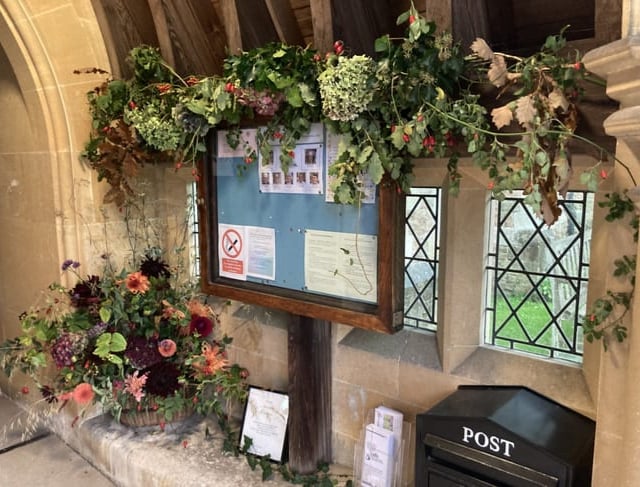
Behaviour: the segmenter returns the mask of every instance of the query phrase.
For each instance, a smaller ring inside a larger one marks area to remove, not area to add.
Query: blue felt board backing
[[[306,291],[304,284],[304,233],[306,229],[359,234],[378,235],[378,204],[363,204],[360,208],[350,205],[343,205],[325,201],[325,194],[261,193],[258,174],[259,161],[246,166],[241,157],[222,157],[217,159],[217,193],[218,224],[225,224],[274,228],[276,244],[276,273],[273,281],[248,277],[247,280],[294,290]],[[238,166],[245,166],[244,174],[238,174]],[[326,185],[325,174],[323,167],[323,184]]]

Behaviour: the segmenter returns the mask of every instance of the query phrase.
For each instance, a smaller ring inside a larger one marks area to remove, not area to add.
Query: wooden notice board
[[[366,201],[359,206],[336,204],[329,188],[327,168],[338,151],[339,138],[331,134],[319,123],[298,143],[293,154],[293,163],[284,171],[280,163],[280,149],[277,140],[273,140],[273,151],[266,159],[245,163],[245,147],[255,148],[260,127],[242,129],[242,143],[235,149],[229,145],[226,130],[215,131],[209,139],[208,157],[200,167],[202,177],[199,191],[201,270],[203,290],[210,294],[282,310],[304,316],[390,333],[402,327],[402,293],[404,221],[404,199],[392,184],[368,185]]]

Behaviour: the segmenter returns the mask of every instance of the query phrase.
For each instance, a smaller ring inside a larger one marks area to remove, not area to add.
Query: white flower
[[[340,121],[350,121],[356,119],[361,112],[365,110],[373,98],[375,78],[375,63],[370,57],[363,55],[348,57],[339,57],[336,64],[328,66],[318,77],[320,93],[323,105],[323,113],[330,119]]]

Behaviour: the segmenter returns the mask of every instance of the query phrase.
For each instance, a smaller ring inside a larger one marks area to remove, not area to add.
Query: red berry
[[[446,139],[446,142],[449,147],[451,147],[455,145],[455,138],[451,132],[447,132],[445,135]]]
[[[435,147],[436,141],[435,137],[432,135],[429,136],[424,138],[422,143],[423,147],[427,148],[429,152],[430,151],[433,151],[434,147]]]
[[[295,155],[295,152],[292,150],[291,151],[290,150],[288,154],[292,159]]]
[[[284,136],[283,135],[281,132],[277,131],[274,134],[274,138],[279,139],[280,139]]]
[[[313,59],[315,62],[319,62],[321,59],[321,57],[319,53],[315,53],[317,54],[314,54]]]
[[[580,62],[576,62],[573,66],[574,69],[576,70],[580,70],[582,67],[582,63]]]
[[[409,23],[410,25],[414,23],[416,19],[414,15],[410,15],[409,18]]]
[[[229,82],[228,81],[225,85],[225,91],[229,93],[233,93],[235,90],[235,86],[233,83]]]
[[[419,122],[421,122],[424,120],[424,116],[425,115],[419,114],[417,118],[418,123]]]
[[[129,101],[128,105],[131,110],[133,110],[137,108],[137,106],[135,102],[133,101]]]
[[[404,133],[402,137],[404,142],[407,143],[411,140],[410,139],[409,135],[405,134]]]
[[[27,386],[23,386],[21,389],[21,393],[27,395],[25,394],[29,394],[29,387]]]
[[[340,55],[344,50],[344,46],[343,41],[339,40],[337,41],[335,41],[333,46],[335,54]]]
[[[601,169],[600,174],[601,179],[605,180],[608,176],[607,172],[603,169]]]
[[[192,76],[187,77],[185,80],[188,86],[192,86],[198,83],[199,81],[197,77],[192,75]]]
[[[335,54],[339,56],[340,55],[342,54],[344,49],[343,46],[339,46],[335,48]]]
[[[253,162],[253,158],[251,157],[246,157],[245,159],[245,163],[247,164],[251,164]]]

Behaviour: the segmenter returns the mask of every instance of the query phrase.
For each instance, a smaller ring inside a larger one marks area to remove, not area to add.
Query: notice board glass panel
[[[401,324],[401,303],[389,287],[402,275],[402,261],[396,254],[397,241],[404,233],[392,231],[389,211],[398,211],[399,198],[391,197],[389,188],[367,185],[365,202],[359,206],[335,204],[329,188],[327,168],[337,153],[339,140],[318,124],[296,145],[292,163],[285,172],[280,163],[280,147],[275,140],[268,161],[245,162],[245,144],[254,149],[259,128],[243,129],[241,136],[243,142],[236,150],[228,145],[225,131],[217,131],[210,141],[210,159],[202,166],[201,222],[205,222],[205,231],[201,233],[204,289],[211,293],[286,310],[300,314],[388,332],[395,331]],[[388,227],[386,232],[380,232],[381,224]]]

